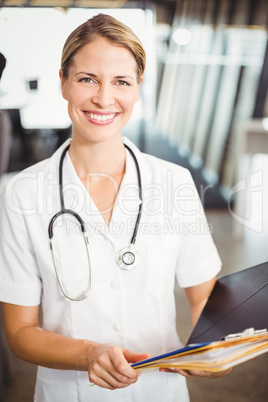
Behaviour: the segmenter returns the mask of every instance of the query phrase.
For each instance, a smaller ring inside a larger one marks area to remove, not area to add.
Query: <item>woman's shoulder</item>
[[[191,177],[190,171],[186,168],[180,165],[166,160],[145,152],[139,150],[135,144],[128,139],[124,137],[123,142],[131,147],[135,154],[138,159],[139,163],[141,163],[146,172],[154,175],[166,175],[167,172],[173,172],[180,177],[185,179]]]
[[[154,155],[142,152],[142,155],[148,164],[152,166],[152,168],[157,169],[168,169],[172,170],[172,169],[185,172],[188,171],[186,168],[180,165],[158,157]]]
[[[182,183],[188,182],[192,182],[192,177],[190,171],[186,168],[178,164],[168,161],[147,153],[142,153],[142,157],[143,157],[147,172],[154,178],[158,177],[160,181],[167,180],[168,177],[174,181]]]

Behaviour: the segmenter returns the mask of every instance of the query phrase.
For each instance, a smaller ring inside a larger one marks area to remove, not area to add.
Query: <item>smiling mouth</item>
[[[101,122],[105,122],[109,120],[112,120],[116,115],[116,113],[110,114],[97,114],[85,112],[86,115],[92,120],[98,121]]]

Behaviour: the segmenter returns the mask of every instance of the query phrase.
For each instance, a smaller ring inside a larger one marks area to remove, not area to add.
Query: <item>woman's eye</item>
[[[86,77],[82,77],[84,78],[79,79],[79,82],[91,83],[95,83],[95,82],[92,78]]]
[[[127,82],[122,80],[120,80],[116,82],[117,85],[122,86],[129,86],[131,85]]]

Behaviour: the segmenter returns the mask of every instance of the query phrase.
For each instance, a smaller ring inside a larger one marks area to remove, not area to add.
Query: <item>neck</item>
[[[123,174],[125,170],[126,152],[123,144],[121,138],[111,142],[107,141],[99,143],[94,143],[80,144],[73,139],[69,150],[69,154],[77,173],[80,178],[84,178],[89,173],[102,173],[110,175]]]

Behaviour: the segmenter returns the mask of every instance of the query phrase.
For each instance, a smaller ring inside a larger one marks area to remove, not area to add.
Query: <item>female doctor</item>
[[[20,358],[38,365],[34,400],[40,402],[58,402],[121,401],[138,402],[152,400],[156,402],[189,400],[185,377],[193,375],[216,377],[211,373],[178,371],[174,373],[159,371],[141,375],[131,367],[131,363],[181,346],[176,330],[174,294],[174,278],[186,291],[191,308],[194,325],[215,283],[221,264],[209,231],[205,230],[205,218],[189,172],[183,168],[142,153],[128,140],[121,137],[122,129],[130,119],[134,105],[138,101],[145,65],[145,53],[139,40],[130,29],[110,16],[101,14],[80,25],[68,38],[63,49],[60,75],[63,97],[68,101],[68,111],[73,124],[72,138],[62,145],[50,159],[40,162],[17,175],[7,185],[1,208],[0,299],[3,303],[4,323],[10,348]],[[38,322],[42,310],[42,323]]]

